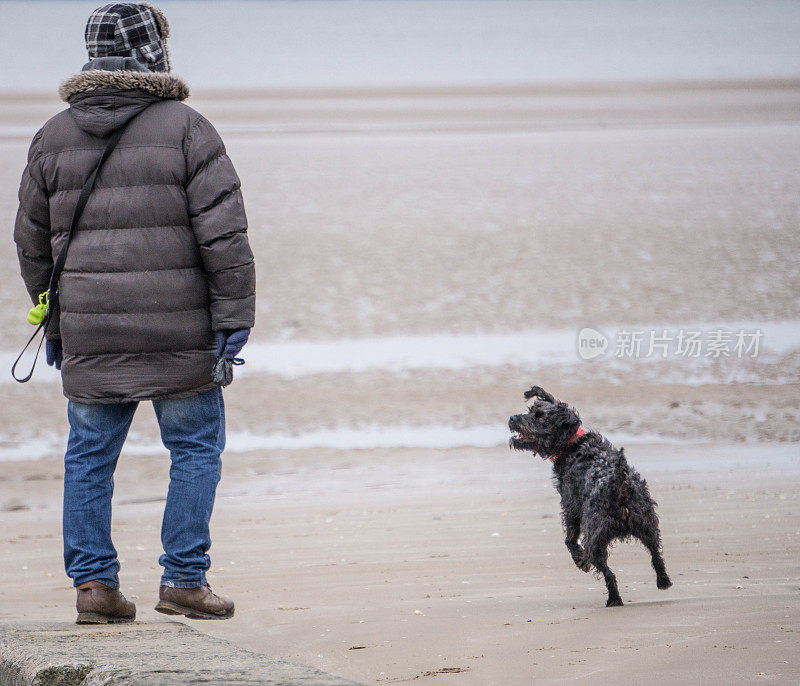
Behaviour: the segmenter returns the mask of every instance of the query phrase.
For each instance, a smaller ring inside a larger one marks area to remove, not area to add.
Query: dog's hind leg
[[[587,549],[587,555],[592,564],[603,576],[607,587],[608,595],[606,606],[609,607],[622,606],[623,602],[620,596],[616,578],[607,563],[608,555],[608,546],[612,539],[609,537],[595,537],[592,543]]]
[[[672,583],[667,573],[664,560],[660,548],[659,536],[648,532],[647,533],[638,535],[639,540],[647,547],[651,555],[652,565],[656,573],[657,579],[657,588],[663,590],[670,588]]]

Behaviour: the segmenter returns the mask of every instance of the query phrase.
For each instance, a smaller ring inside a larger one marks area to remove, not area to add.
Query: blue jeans
[[[222,389],[216,388],[202,394],[182,399],[166,399],[153,401],[163,443],[171,455],[170,481],[162,525],[161,537],[164,554],[158,560],[164,570],[160,585],[189,588],[205,585],[211,557],[206,553],[211,546],[209,524],[221,471],[221,456],[225,443],[225,417]],[[86,404],[70,401],[68,405],[70,432],[65,461],[63,518],[64,556],[66,572],[76,586],[94,579],[113,588],[119,588],[117,552],[111,540],[111,506],[114,471],[138,403]]]

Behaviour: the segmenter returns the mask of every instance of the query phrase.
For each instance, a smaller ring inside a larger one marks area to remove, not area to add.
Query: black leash
[[[42,329],[46,327],[47,318],[40,323],[24,347],[12,366],[11,372],[14,380],[20,383],[27,383],[32,377],[37,360],[43,343],[45,339],[45,335],[43,333],[41,340],[39,342],[31,369],[28,375],[23,378],[18,378],[15,373],[16,367],[25,352],[32,342]]]
[[[66,261],[68,249],[79,221],[94,187],[99,171],[114,150],[123,134],[133,117],[126,125],[116,130],[110,135],[105,148],[99,161],[83,185],[79,198],[74,210],[66,241],[54,264],[47,291],[47,311],[43,319],[13,364],[11,372],[14,379],[20,383],[26,383],[32,378],[41,348],[46,336],[47,329],[51,321],[53,309],[58,305],[58,284]],[[40,332],[42,332],[42,338],[39,343],[29,374],[23,378],[17,378],[15,371],[17,366],[25,352]]]

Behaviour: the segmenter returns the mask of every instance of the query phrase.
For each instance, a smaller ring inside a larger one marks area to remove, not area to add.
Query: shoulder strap
[[[112,133],[109,137],[100,159],[85,182],[75,207],[65,243],[54,263],[48,287],[48,306],[47,313],[44,319],[39,325],[12,366],[12,375],[15,380],[22,383],[29,381],[33,374],[36,362],[50,322],[54,308],[58,302],[58,284],[65,265],[69,245],[91,194],[94,188],[99,171],[112,153],[131,121],[151,105],[147,105],[123,126]],[[29,374],[21,379],[16,377],[15,370],[22,356],[40,331],[43,331],[42,338],[37,348],[33,363]]]
[[[69,245],[94,187],[100,170],[117,145],[127,126],[114,131],[109,138],[99,161],[84,184],[74,210],[66,241],[54,264],[49,283],[49,306],[46,322],[49,323],[54,301],[57,301],[58,283],[65,264]]]

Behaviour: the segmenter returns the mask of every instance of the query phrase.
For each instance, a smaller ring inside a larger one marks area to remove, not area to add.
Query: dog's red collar
[[[563,451],[556,455],[548,457],[554,464],[558,460],[566,449],[580,436],[584,435],[587,432],[580,426],[576,431],[574,435],[569,439],[567,446]]]

